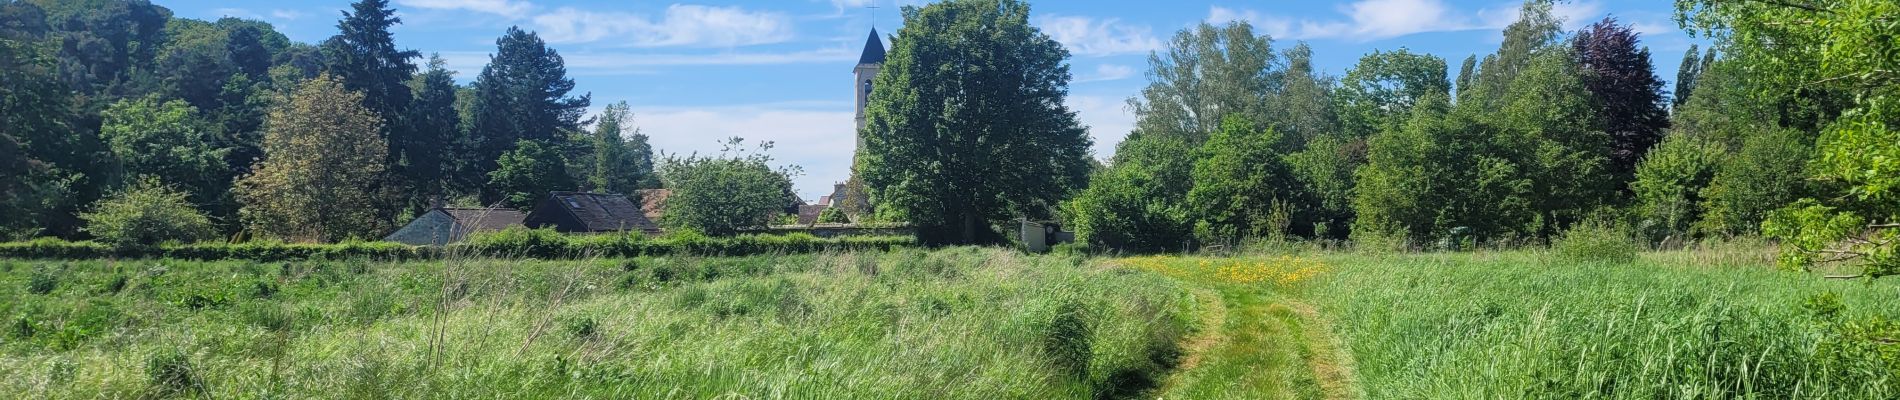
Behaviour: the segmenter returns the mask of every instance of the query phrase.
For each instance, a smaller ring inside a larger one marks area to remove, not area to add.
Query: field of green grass
[[[1360,386],[1368,398],[1656,398],[1871,399],[1900,397],[1900,330],[1891,322],[1900,316],[1900,285],[1890,280],[1877,282],[1824,280],[1817,275],[1774,270],[1770,251],[1649,252],[1628,263],[1571,262],[1531,252],[1402,255],[1385,257],[1331,255],[1320,257],[1334,267],[1298,295],[1318,305],[1351,350]]]
[[[682,257],[546,261],[456,259],[422,262],[312,261],[0,261],[0,391],[35,398],[231,397],[678,398],[1165,398],[1169,399],[1598,398],[1896,398],[1900,389],[1900,282],[1841,281],[1773,269],[1771,249],[1742,246],[1713,250],[1643,253],[1630,261],[1580,261],[1551,251],[1367,254],[1286,248],[1256,256],[1095,258],[1022,255],[1012,250],[972,248],[742,257]]]
[[[721,258],[647,258],[577,261],[456,260],[410,263],[343,261],[282,262],[134,260],[130,261],[0,261],[0,393],[31,398],[144,398],[176,395],[217,398],[570,398],[704,398],[731,395],[752,398],[1087,398],[1123,394],[1152,386],[1179,356],[1177,345],[1188,332],[1195,304],[1182,286],[1157,274],[1099,267],[1079,258],[1022,256],[1007,250],[964,248],[932,251]]]

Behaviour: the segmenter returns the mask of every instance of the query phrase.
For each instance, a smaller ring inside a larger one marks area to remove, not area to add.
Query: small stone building
[[[642,208],[625,195],[601,193],[567,192],[552,192],[549,196],[540,201],[525,218],[523,224],[530,229],[551,228],[562,233],[602,233],[634,231],[657,235],[661,229],[649,219]]]
[[[438,207],[421,215],[402,228],[387,236],[382,240],[413,245],[444,245],[461,241],[470,234],[477,232],[496,231],[523,224],[525,214],[517,210],[502,208],[472,208]]]

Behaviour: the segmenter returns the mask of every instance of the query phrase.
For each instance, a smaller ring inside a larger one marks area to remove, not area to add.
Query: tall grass
[[[308,261],[267,263],[158,260],[65,262],[0,260],[0,392],[35,398],[122,398],[193,395],[221,398],[407,397],[500,398],[701,398],[734,395],[751,398],[1084,398],[1124,393],[1154,382],[1178,355],[1175,344],[1188,329],[1192,300],[1177,283],[1150,272],[1086,266],[1080,258],[1022,256],[1005,250],[962,249],[714,258],[658,257],[556,261],[459,259],[443,262]],[[36,275],[55,280],[43,295],[34,292]]]
[[[1900,352],[1891,318],[1900,317],[1900,283],[1827,281],[1811,275],[1775,271],[1760,251],[1706,250],[1647,254],[1627,263],[1573,263],[1566,257],[1527,252],[1393,255],[1384,256],[1330,255],[1328,262],[1338,268],[1315,283],[1309,297],[1336,321],[1335,329],[1354,354],[1360,382],[1370,398],[1894,398],[1900,395]]]

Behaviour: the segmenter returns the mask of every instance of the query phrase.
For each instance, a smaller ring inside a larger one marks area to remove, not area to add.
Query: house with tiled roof
[[[540,201],[524,219],[523,224],[530,229],[551,228],[562,233],[602,233],[636,231],[652,234],[660,233],[660,227],[649,218],[641,206],[636,204],[627,196],[618,194],[573,192],[552,192],[549,196]]]

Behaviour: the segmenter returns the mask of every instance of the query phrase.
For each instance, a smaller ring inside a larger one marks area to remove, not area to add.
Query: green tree
[[[1702,64],[1697,45],[1691,44],[1684,54],[1675,83],[1675,89],[1671,100],[1674,107],[1680,107],[1689,99],[1692,94],[1698,78],[1702,72]]]
[[[1443,59],[1427,54],[1418,54],[1402,48],[1395,51],[1376,51],[1362,57],[1340,82],[1337,96],[1343,128],[1349,137],[1362,138],[1377,132],[1395,130],[1411,116],[1411,108],[1423,99],[1433,95],[1448,96],[1452,85],[1446,78],[1447,64]]]
[[[660,164],[661,175],[671,192],[666,202],[663,224],[671,228],[694,230],[713,235],[731,235],[741,229],[767,226],[775,215],[781,214],[795,199],[791,187],[791,177],[797,173],[795,168],[775,170],[770,166],[771,158],[766,152],[772,147],[769,142],[761,144],[755,154],[744,150],[743,139],[731,138],[719,156],[666,157]]]
[[[1601,124],[1577,68],[1574,56],[1566,46],[1547,46],[1539,51],[1505,86],[1506,90],[1492,100],[1496,108],[1482,111],[1462,102],[1459,107],[1482,118],[1487,125],[1495,128],[1493,140],[1500,156],[1510,161],[1532,184],[1532,204],[1537,213],[1536,223],[1521,234],[1542,239],[1553,235],[1601,208],[1614,205],[1619,183],[1608,170],[1611,138],[1598,128]]]
[[[1900,148],[1900,95],[1900,54],[1892,50],[1893,37],[1900,36],[1900,25],[1891,24],[1892,15],[1900,15],[1900,4],[1884,0],[1848,0],[1812,3],[1688,1],[1677,2],[1679,20],[1725,41],[1724,53],[1751,73],[1744,80],[1759,85],[1752,95],[1772,98],[1793,87],[1800,90],[1794,98],[1808,101],[1783,103],[1781,126],[1797,129],[1813,126],[1819,133],[1809,171],[1824,190],[1775,212],[1762,227],[1765,234],[1783,239],[1782,263],[1787,267],[1807,269],[1822,263],[1845,263],[1863,268],[1859,276],[1876,277],[1900,273],[1900,197],[1894,189],[1900,185]],[[1839,92],[1842,111],[1836,114],[1829,106],[1812,106],[1829,100],[1811,93]],[[1707,83],[1698,83],[1697,97],[1708,90]]]
[[[1090,138],[1064,102],[1069,75],[1064,48],[1029,23],[1029,5],[1013,0],[953,0],[904,9],[906,25],[897,33],[893,47],[874,86],[856,172],[869,186],[874,203],[916,226],[919,237],[925,243],[982,243],[1002,240],[991,226],[1015,217],[1046,218],[1057,203],[1086,182]]]
[[[1802,161],[1812,158],[1814,147],[1800,132],[1787,129],[1770,129],[1747,133],[1736,152],[1724,154],[1718,169],[1702,193],[1704,218],[1699,222],[1699,230],[1708,234],[1737,235],[1756,233],[1761,223],[1772,211],[1810,194],[1806,187],[1807,168]]]
[[[1228,116],[1211,138],[1194,153],[1195,161],[1191,174],[1193,185],[1187,196],[1188,205],[1195,219],[1194,234],[1207,243],[1231,243],[1245,238],[1286,235],[1289,227],[1309,219],[1310,210],[1296,209],[1309,202],[1304,186],[1299,183],[1279,150],[1287,138],[1270,128],[1264,128],[1244,115]]]
[[[638,129],[628,129],[632,119],[627,103],[619,102],[607,106],[599,116],[594,133],[590,135],[593,163],[590,173],[586,180],[588,190],[602,190],[613,193],[630,194],[636,190],[649,187],[646,181],[653,178],[653,168],[650,148],[645,135],[638,133]],[[633,140],[627,140],[626,133],[631,130]]]
[[[497,49],[473,84],[474,94],[468,119],[471,145],[469,157],[474,168],[467,172],[484,176],[497,167],[496,159],[521,140],[536,140],[557,148],[567,148],[566,138],[580,129],[580,118],[591,101],[589,96],[567,97],[574,87],[573,79],[567,78],[562,57],[534,33],[512,27],[496,41]],[[486,204],[498,200],[502,194],[490,186],[482,191],[482,199]]]
[[[85,230],[100,241],[122,247],[156,245],[170,241],[189,243],[211,238],[217,235],[211,220],[187,199],[188,194],[164,185],[156,178],[147,176],[112,196],[97,202],[91,211],[81,214],[87,223]]]
[[[180,99],[201,110],[219,109],[221,99],[220,94],[227,80],[239,72],[228,51],[228,33],[207,22],[187,19],[172,19],[165,29],[166,42],[158,51],[155,71],[159,74],[164,93],[168,96]]]
[[[439,180],[440,166],[434,154],[440,151],[439,144],[420,136],[409,120],[414,94],[409,84],[418,68],[411,60],[421,56],[418,51],[398,49],[390,29],[402,23],[386,0],[361,0],[353,3],[337,23],[339,33],[322,43],[324,70],[344,85],[345,89],[363,94],[364,106],[383,120],[380,133],[386,146],[384,176],[377,179],[381,184],[375,197],[380,204],[374,208],[380,220],[393,221],[400,210],[421,208],[417,204],[426,204],[430,190],[422,188]]]
[[[1270,127],[1286,135],[1286,144],[1290,150],[1301,148],[1314,139],[1337,131],[1339,123],[1333,103],[1334,79],[1317,71],[1312,64],[1312,48],[1304,43],[1300,43],[1283,53],[1287,64],[1282,85],[1269,99],[1269,116]]]
[[[1130,109],[1138,116],[1136,131],[1141,135],[1177,135],[1197,146],[1214,132],[1227,114],[1242,113],[1257,121],[1267,121],[1267,101],[1283,85],[1286,72],[1272,50],[1272,38],[1255,32],[1249,23],[1237,21],[1221,26],[1203,23],[1175,34],[1165,52],[1151,53],[1148,59],[1150,82],[1137,97],[1129,100]]]
[[[162,178],[179,185],[190,197],[191,203],[201,205],[207,213],[234,211],[223,206],[232,179],[224,162],[227,149],[218,148],[216,142],[219,135],[217,126],[200,115],[197,109],[180,100],[161,101],[157,96],[121,100],[104,111],[101,135],[117,161],[120,179],[127,185],[148,176]]]
[[[1078,240],[1100,248],[1136,252],[1177,251],[1185,250],[1192,239],[1192,224],[1185,196],[1193,186],[1194,159],[1185,156],[1197,150],[1180,137],[1168,135],[1149,135],[1129,138],[1118,144],[1112,162],[1105,168],[1094,173],[1088,186],[1068,205]]]
[[[54,213],[62,200],[69,196],[63,183],[47,165],[27,157],[21,145],[10,135],[0,131],[0,168],[11,172],[6,174],[0,174],[0,212],[13,217],[0,219],[0,240],[16,240],[34,236],[43,231],[44,222],[48,214]]]
[[[417,212],[430,203],[445,196],[449,188],[445,178],[450,167],[450,157],[454,150],[454,143],[462,136],[460,115],[455,106],[458,87],[454,81],[454,71],[446,69],[446,61],[438,56],[432,56],[428,63],[428,69],[411,82],[414,97],[408,119],[416,144],[408,153],[406,163],[411,166],[412,177],[416,178],[412,200],[407,206],[411,212]]]
[[[537,201],[554,191],[569,190],[574,188],[566,169],[566,162],[560,151],[536,141],[523,140],[498,159],[498,168],[490,173],[489,185],[504,194],[503,204],[508,207],[523,209],[531,209]]]
[[[377,115],[363,106],[362,94],[346,90],[336,79],[325,74],[303,83],[289,99],[271,109],[263,144],[265,157],[252,174],[238,181],[235,194],[243,206],[240,215],[247,229],[257,235],[310,240],[332,241],[372,237],[387,227],[374,208],[379,204],[372,194],[384,172],[387,148],[379,134],[382,122]]]
[[[252,80],[248,75],[236,75],[227,81],[220,94],[220,108],[210,111],[206,117],[216,120],[221,127],[217,146],[228,150],[224,157],[229,176],[240,176],[249,173],[253,164],[262,156],[263,123],[276,94],[268,88],[269,83]]]
[[[1458,74],[1455,83],[1456,84],[1454,98],[1458,99],[1462,99],[1465,93],[1474,82],[1474,74],[1477,63],[1477,59],[1475,55],[1470,55],[1462,63]]]
[[[1368,163],[1357,171],[1354,207],[1357,217],[1352,228],[1353,239],[1364,241],[1396,240],[1422,244],[1452,237],[1457,231],[1479,241],[1517,237],[1535,225],[1537,213],[1532,200],[1533,185],[1514,160],[1510,149],[1496,140],[1496,129],[1480,120],[1474,107],[1451,108],[1447,96],[1436,94],[1425,97],[1413,108],[1413,115],[1402,129],[1373,135],[1368,146]]]
[[[64,236],[76,235],[79,226],[74,208],[88,198],[87,187],[96,187],[98,179],[85,179],[97,170],[97,138],[74,126],[77,115],[70,92],[58,76],[59,71],[51,47],[37,43],[40,39],[28,19],[19,26],[0,29],[0,143],[0,165],[8,173],[0,174],[0,211],[9,217],[0,219],[0,234],[15,237],[45,233]],[[29,4],[12,3],[3,5],[9,13],[36,16],[38,8]]]
[[[218,27],[226,32],[227,56],[238,72],[254,80],[262,80],[268,76],[268,70],[275,65],[276,58],[292,46],[289,39],[274,29],[270,24],[260,21],[226,17],[214,22]]]
[[[1496,53],[1487,56],[1479,63],[1477,72],[1471,79],[1472,87],[1470,91],[1459,89],[1460,104],[1473,103],[1480,108],[1488,110],[1502,106],[1497,98],[1509,93],[1509,85],[1516,80],[1519,73],[1530,66],[1540,51],[1555,45],[1562,31],[1561,20],[1552,14],[1552,0],[1531,0],[1524,3],[1520,10],[1518,20],[1505,28],[1503,41]]]
[[[34,0],[34,4],[44,9],[48,24],[61,28],[50,33],[51,39],[58,41],[60,72],[58,76],[73,90],[108,103],[121,97],[141,97],[155,88],[157,82],[140,82],[135,75],[140,71],[154,70],[157,52],[165,42],[164,30],[173,15],[170,10],[146,1],[76,1]]]
[[[1304,149],[1288,156],[1288,161],[1318,202],[1314,207],[1319,213],[1315,233],[1334,238],[1346,238],[1353,218],[1354,171],[1365,164],[1367,138],[1379,132],[1397,130],[1410,115],[1411,108],[1425,97],[1449,95],[1450,83],[1446,79],[1446,63],[1440,58],[1399,49],[1391,52],[1376,51],[1361,58],[1340,82],[1332,100],[1340,121],[1338,127],[1307,141]]]
[[[1690,228],[1703,218],[1704,192],[1718,170],[1725,155],[1725,147],[1719,142],[1685,133],[1675,133],[1666,136],[1656,149],[1649,152],[1637,167],[1631,189],[1635,196],[1635,213],[1650,240],[1659,241],[1670,239],[1683,240],[1698,234]]]

